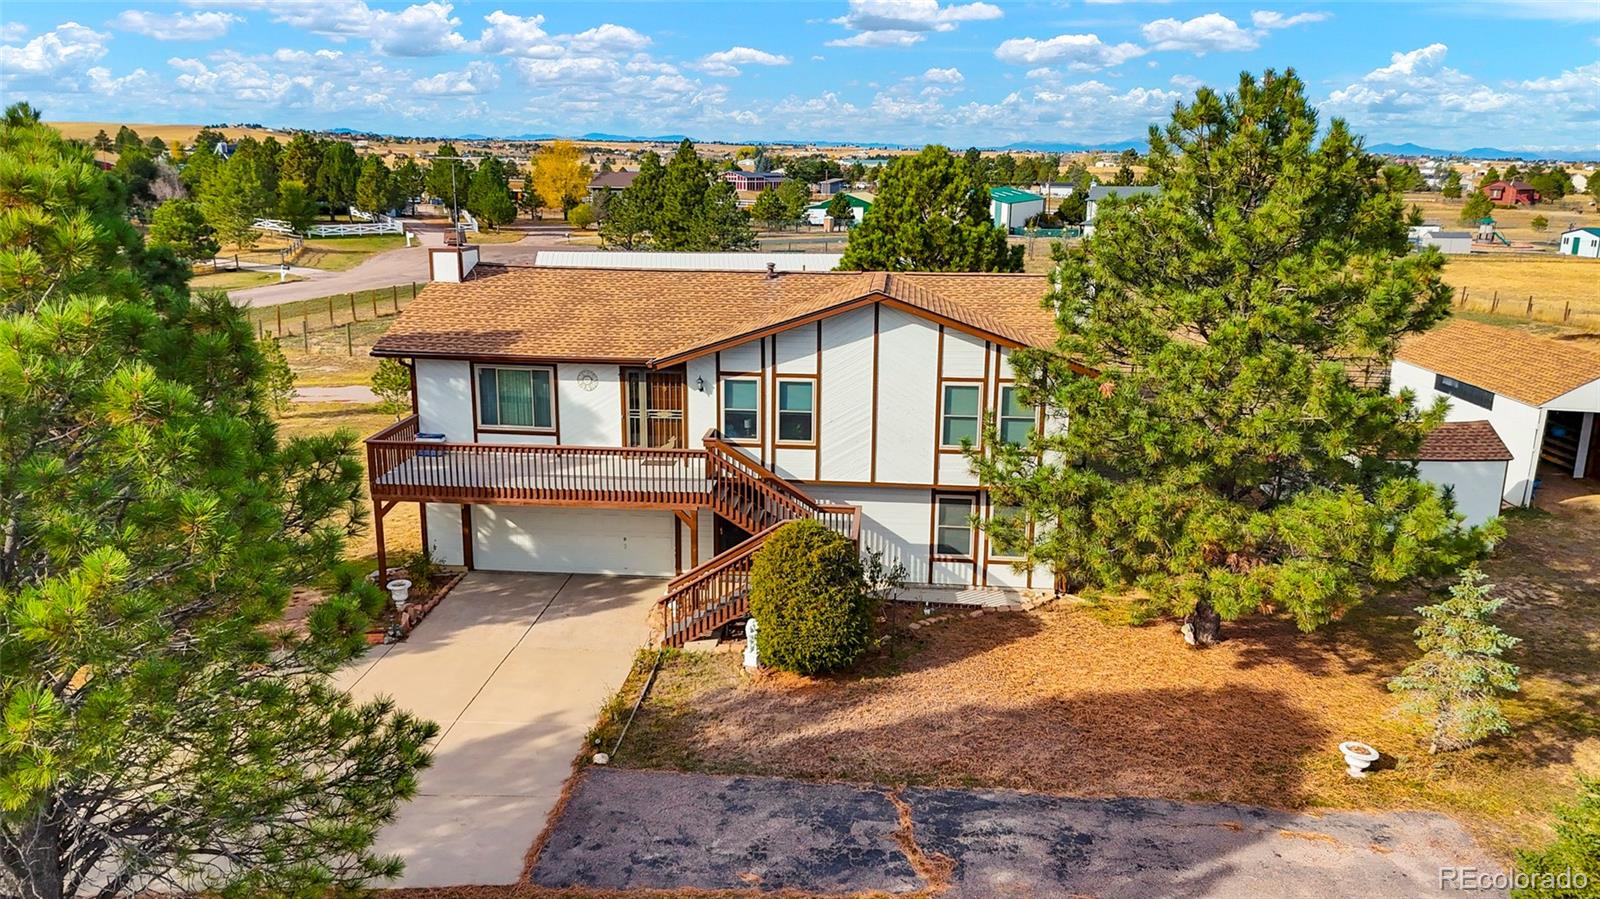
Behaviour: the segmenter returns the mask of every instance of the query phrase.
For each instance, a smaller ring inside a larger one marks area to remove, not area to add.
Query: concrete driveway
[[[513,883],[519,878],[525,852],[543,827],[600,705],[622,684],[637,649],[648,641],[647,614],[664,586],[660,579],[557,574],[520,574],[472,572],[404,642],[378,648],[340,674],[343,682],[358,700],[387,694],[403,707],[440,724],[433,766],[420,775],[419,793],[380,835],[378,849],[403,857],[407,868],[397,887]]]

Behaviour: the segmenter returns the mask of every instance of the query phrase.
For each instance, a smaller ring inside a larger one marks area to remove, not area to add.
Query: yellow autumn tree
[[[585,197],[591,177],[591,169],[582,161],[578,146],[571,141],[557,140],[543,145],[533,156],[530,174],[530,184],[543,206],[561,209],[563,217]]]

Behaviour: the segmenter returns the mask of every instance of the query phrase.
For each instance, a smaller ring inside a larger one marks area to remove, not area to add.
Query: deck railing
[[[682,508],[707,503],[706,454],[700,450],[676,449],[433,442],[418,439],[415,415],[367,440],[372,497],[376,500],[627,505]]]
[[[669,583],[666,594],[660,602],[664,619],[664,642],[671,646],[679,646],[747,614],[751,571],[755,554],[782,523],[771,526]]]

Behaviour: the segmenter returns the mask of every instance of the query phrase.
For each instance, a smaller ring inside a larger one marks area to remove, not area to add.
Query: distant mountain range
[[[1576,151],[1557,154],[1524,150],[1508,150],[1490,147],[1480,147],[1463,150],[1452,150],[1423,146],[1413,143],[1379,143],[1366,147],[1370,153],[1403,156],[1455,157],[1484,160],[1511,160],[1534,161],[1552,159],[1571,161],[1600,161],[1600,151]]]

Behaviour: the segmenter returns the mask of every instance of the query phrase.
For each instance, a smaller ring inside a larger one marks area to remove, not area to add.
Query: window
[[[1023,406],[1019,400],[1017,389],[1010,386],[1001,386],[998,427],[999,437],[1002,442],[1019,446],[1025,444],[1036,425],[1036,415],[1033,409]]]
[[[991,515],[991,522],[998,522],[1019,520],[1022,515],[1022,508],[1014,506],[1003,506],[997,505],[992,508]],[[994,559],[1009,558],[1021,558],[1017,555],[1008,555],[998,548],[991,534],[989,545],[989,556]]]
[[[1456,397],[1466,402],[1488,409],[1493,409],[1494,394],[1488,390],[1442,375],[1436,375],[1435,391]]]
[[[943,403],[940,444],[945,447],[959,447],[964,439],[976,443],[978,439],[980,408],[980,386],[976,384],[946,385],[943,389]]]
[[[942,496],[935,499],[935,535],[934,556],[969,558],[973,553],[973,533],[971,520],[974,510],[974,501],[972,497],[962,496]]]
[[[552,387],[552,370],[544,368],[479,367],[478,374],[479,423],[486,427],[553,429],[554,403]]]
[[[755,378],[737,378],[723,380],[723,437],[733,440],[759,440],[758,422],[759,418],[759,385]]]
[[[811,443],[814,433],[815,383],[809,380],[780,380],[777,385],[778,395],[778,418],[777,441],[784,442]]]

